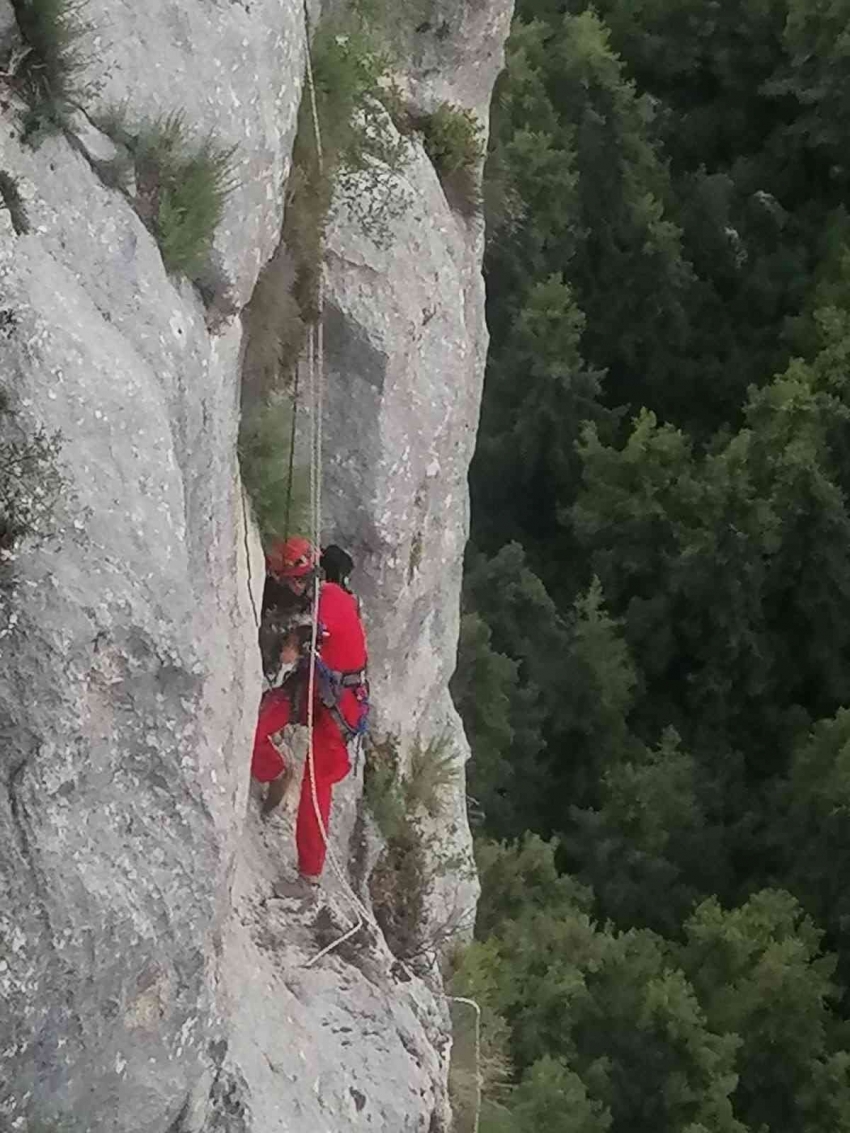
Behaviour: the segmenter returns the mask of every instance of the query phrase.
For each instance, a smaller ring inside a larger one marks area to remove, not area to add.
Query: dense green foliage
[[[419,118],[416,124],[421,133],[425,150],[436,169],[452,206],[466,213],[474,213],[480,206],[480,168],[484,153],[481,125],[474,112],[443,102],[430,114]]]
[[[481,1126],[492,1133],[705,1133],[825,1133],[850,1128],[850,911],[842,880],[850,855],[850,289],[850,223],[843,144],[850,124],[850,3],[753,0],[734,7],[675,0],[520,0],[493,112],[485,201],[488,212],[487,282],[492,342],[478,449],[472,472],[473,520],[455,696],[473,745],[469,789],[487,818],[479,848],[485,890],[475,945],[462,962],[458,987],[476,990],[512,1088],[491,1098]]]
[[[178,112],[144,124],[138,133],[128,139],[136,170],[137,186],[136,206],[154,232],[167,270],[197,279],[205,266],[232,184],[233,150],[221,148],[211,136],[196,144],[191,141],[184,117]]]

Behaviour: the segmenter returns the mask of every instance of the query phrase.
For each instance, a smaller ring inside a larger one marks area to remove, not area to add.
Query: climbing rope
[[[314,748],[314,707],[316,662],[318,642],[318,616],[320,587],[318,572],[314,580],[310,655],[308,671],[307,722],[307,762],[313,811],[329,861],[340,882],[343,894],[352,906],[356,919],[352,926],[310,959],[305,966],[310,967],[324,956],[338,948],[362,929],[364,921],[360,911],[361,903],[351,888],[330,842],[319,804],[316,780]],[[311,413],[310,442],[310,484],[312,535],[313,547],[319,547],[321,534],[321,456],[323,396],[323,342],[319,326],[312,328],[308,342],[307,366]],[[319,312],[323,292],[319,283]]]
[[[310,329],[307,345],[307,372],[310,407],[310,507],[312,544],[317,549],[321,544],[321,530],[324,352],[323,325],[324,290],[321,264],[317,273],[316,320]],[[343,894],[354,910],[356,921],[350,928],[309,960],[305,966],[311,966],[355,935],[363,927],[362,904],[352,890],[330,843],[318,800],[313,739],[315,679],[318,638],[318,618],[320,582],[318,572],[314,578],[310,654],[308,673],[307,724],[307,762],[313,810],[328,859],[341,884]],[[304,6],[306,41],[306,74],[317,161],[320,175],[324,167],[322,142],[310,51],[310,19],[306,0]]]
[[[291,515],[294,486],[294,466],[299,390],[299,373],[300,367],[296,364],[292,396],[291,421],[289,447],[288,474],[283,540],[287,540],[291,533]]]
[[[367,921],[382,936],[381,930],[371,910],[367,908],[354,891],[330,843],[318,800],[313,742],[314,722],[314,703],[318,638],[318,612],[321,583],[317,572],[314,579],[313,592],[310,658],[308,672],[307,727],[307,764],[313,810],[328,859],[339,881],[343,895],[350,905],[356,919],[352,926],[309,959],[305,966],[310,967],[356,935]],[[310,409],[310,508],[312,544],[317,549],[321,544],[321,525],[324,375],[325,371],[323,325],[324,291],[323,272],[320,264],[318,273],[316,303],[316,321],[310,329],[307,345],[307,372]],[[304,0],[304,11],[306,38],[306,75],[318,169],[321,175],[324,169],[323,148],[310,50],[311,34],[309,10]],[[478,1133],[481,1107],[480,1074],[480,1036],[481,1014],[479,1005],[472,999],[444,994],[445,1001],[468,1005],[475,1010],[475,1071],[479,1087],[472,1133]],[[410,979],[415,975],[403,960],[396,960],[398,965]],[[291,474],[293,444],[290,454],[290,478]]]
[[[248,592],[256,629],[260,629],[260,620],[254,596],[249,539],[249,529],[244,486],[240,484],[243,526],[243,541],[245,554],[247,573]]]

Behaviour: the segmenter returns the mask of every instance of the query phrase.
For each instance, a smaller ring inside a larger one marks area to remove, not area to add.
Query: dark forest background
[[[462,959],[456,983],[484,1004],[485,1133],[839,1133],[850,1128],[850,23],[850,0],[596,0],[519,0],[504,73],[496,93],[486,181],[488,314],[492,340],[478,449],[471,474],[473,533],[467,561],[461,650],[453,690],[473,747],[468,790],[485,814],[477,848],[484,889],[474,945]]]

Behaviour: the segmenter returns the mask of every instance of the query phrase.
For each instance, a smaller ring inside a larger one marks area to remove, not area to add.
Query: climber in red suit
[[[367,658],[365,636],[355,597],[336,582],[324,581],[319,588],[317,658],[314,682],[313,723],[313,758],[316,800],[326,833],[328,829],[333,784],[342,780],[351,768],[346,743],[363,728],[368,705],[365,672]],[[303,624],[286,635],[280,649],[281,660],[289,665],[301,654],[299,665],[281,688],[275,688],[263,695],[254,743],[251,772],[255,779],[270,786],[263,812],[268,813],[283,798],[289,773],[277,733],[290,722],[306,723],[309,641]],[[273,546],[267,557],[267,594],[264,598],[264,610],[271,608],[276,599],[283,605],[294,596],[294,607],[309,608],[313,579],[318,566],[316,551],[306,539],[292,538]],[[296,841],[301,879],[316,885],[324,865],[326,848],[316,816],[309,766],[305,763],[296,828]]]

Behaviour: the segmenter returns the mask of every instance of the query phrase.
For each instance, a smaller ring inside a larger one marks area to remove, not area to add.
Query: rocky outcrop
[[[348,946],[307,967],[328,936],[350,923],[350,908],[331,875],[326,908],[318,918],[272,898],[271,881],[292,865],[291,820],[284,816],[261,829],[248,802],[247,759],[261,684],[255,624],[263,562],[241,489],[236,456],[243,307],[277,244],[306,44],[301,0],[150,0],[145,5],[93,0],[86,5],[89,116],[114,101],[140,117],[182,109],[199,139],[214,129],[224,145],[238,144],[237,179],[207,272],[221,316],[213,324],[196,288],[166,275],[156,244],[120,192],[103,184],[79,140],[56,134],[34,150],[21,145],[14,100],[0,99],[0,170],[13,178],[26,208],[29,232],[19,232],[0,209],[0,379],[26,426],[62,430],[61,462],[68,484],[52,540],[22,546],[0,580],[0,1128],[123,1133],[434,1130],[446,1127],[447,1012],[438,990],[398,970],[381,939],[364,927]],[[480,278],[481,224],[451,212],[432,167],[417,146],[404,173],[412,200],[387,249],[376,247],[340,213],[332,227],[327,260],[328,390],[324,512],[327,533],[353,548],[368,623],[378,726],[407,737],[449,730],[460,765],[467,749],[445,688],[454,663],[466,501],[465,474],[473,442],[486,340]],[[506,5],[491,0],[459,6],[449,30],[422,30],[410,97],[484,106],[496,72],[508,17]],[[446,875],[431,893],[433,916],[450,901],[469,909],[475,884]],[[341,792],[338,848],[344,863],[359,788],[355,778]],[[449,801],[453,844],[469,854],[461,787]]]

